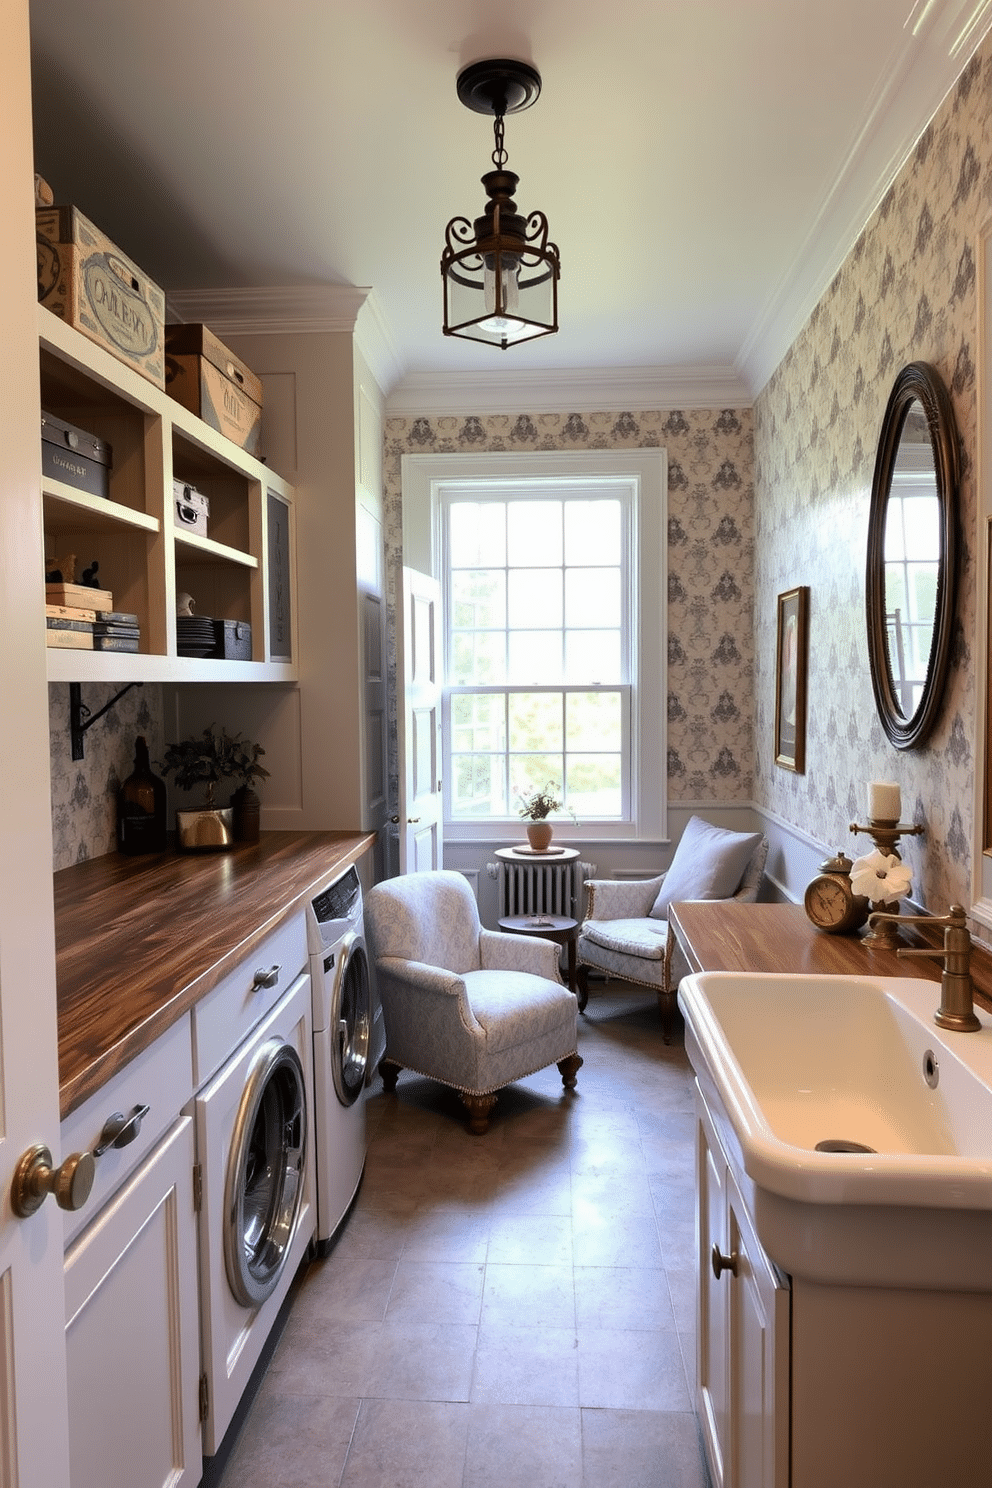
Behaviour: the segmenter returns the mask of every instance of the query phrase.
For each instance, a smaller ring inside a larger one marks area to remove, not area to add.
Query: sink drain
[[[825,1139],[818,1142],[814,1150],[822,1152],[853,1153],[874,1153],[876,1149],[864,1144],[849,1139],[840,1138],[836,1139]]]

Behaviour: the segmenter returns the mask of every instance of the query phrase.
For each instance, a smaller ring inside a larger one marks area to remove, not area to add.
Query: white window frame
[[[555,820],[556,841],[663,840],[667,829],[667,457],[665,449],[601,451],[407,455],[402,458],[403,563],[444,582],[441,492],[446,485],[480,482],[490,489],[499,482],[566,481],[571,485],[608,480],[631,485],[633,503],[631,560],[639,604],[633,627],[630,724],[630,798],[628,819],[571,823],[564,817]],[[451,821],[445,814],[444,836],[450,842],[488,842],[522,835],[519,817]],[[443,749],[448,752],[447,726]]]

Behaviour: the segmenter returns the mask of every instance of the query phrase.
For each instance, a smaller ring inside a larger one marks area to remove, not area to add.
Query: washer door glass
[[[352,1105],[362,1094],[368,1069],[371,1031],[371,996],[368,963],[364,945],[356,934],[350,933],[342,939],[330,1010],[331,1064],[333,1081],[339,1102],[346,1106]]]
[[[263,1044],[251,1067],[235,1125],[226,1182],[224,1247],[227,1276],[233,1294],[243,1306],[257,1308],[275,1289],[288,1254],[297,1224],[304,1186],[307,1133],[306,1105],[303,1070],[297,1051],[278,1037]]]

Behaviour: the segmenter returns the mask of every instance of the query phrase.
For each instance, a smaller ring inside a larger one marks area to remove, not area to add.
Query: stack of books
[[[46,642],[49,647],[68,649],[105,650],[135,652],[139,651],[140,629],[137,614],[113,610],[113,592],[85,586],[60,582],[46,584]]]

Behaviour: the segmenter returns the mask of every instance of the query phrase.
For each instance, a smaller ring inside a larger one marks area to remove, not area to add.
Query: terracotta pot
[[[526,829],[528,840],[532,849],[536,851],[543,851],[547,849],[551,842],[553,834],[553,825],[546,820],[529,822]]]

